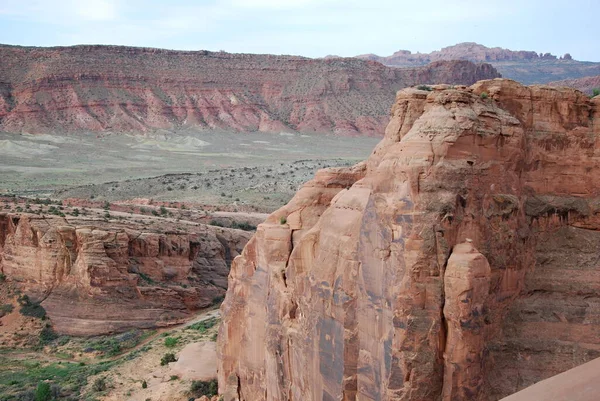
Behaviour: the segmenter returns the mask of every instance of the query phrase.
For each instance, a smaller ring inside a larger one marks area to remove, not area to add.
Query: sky
[[[515,50],[531,50],[560,56],[568,52],[577,60],[600,61],[600,38],[598,34],[598,19],[600,15],[600,0],[411,0],[175,0],[169,1],[141,0],[0,0],[0,43],[33,46],[60,46],[80,44],[105,44],[139,46],[186,50],[204,50],[249,53],[289,54],[316,57],[330,55],[349,56],[370,53],[386,56],[400,49],[428,52],[462,42],[477,42],[492,48],[497,46]]]

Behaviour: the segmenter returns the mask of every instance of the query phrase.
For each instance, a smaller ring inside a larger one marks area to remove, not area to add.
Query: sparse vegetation
[[[600,95],[600,88],[594,88],[592,91],[592,97],[595,97]]]
[[[427,85],[419,85],[418,84],[417,89],[422,90],[428,91],[432,91],[432,87]]]
[[[488,96],[487,92],[482,92],[480,95],[481,99],[485,100],[486,98],[487,100]]]
[[[165,337],[164,345],[169,348],[171,348],[175,347],[178,343],[178,339],[173,337],[167,337],[166,339]]]
[[[201,333],[205,333],[206,331],[214,326],[219,323],[219,319],[215,318],[209,318],[209,319],[195,323],[189,326],[188,329],[192,330],[196,330],[200,332]]]
[[[100,377],[95,380],[92,387],[94,391],[101,392],[106,390],[107,388],[106,378],[104,377]]]
[[[38,303],[31,301],[27,295],[23,295],[18,298],[18,301],[21,306],[19,311],[22,315],[26,316],[35,317],[41,319],[46,319],[46,312],[44,308]]]
[[[196,381],[192,381],[190,389],[190,393],[197,398],[203,396],[211,397],[217,395],[218,395],[218,384],[217,380],[203,381]]]
[[[177,360],[174,353],[166,353],[161,359],[160,365],[163,366],[167,365],[167,364],[172,362],[176,362]]]
[[[280,218],[280,224],[283,225],[287,223],[287,218],[283,216],[281,217]]]
[[[49,383],[42,381],[40,381],[37,386],[36,388],[34,397],[35,401],[49,401],[53,398],[52,397],[51,387]]]

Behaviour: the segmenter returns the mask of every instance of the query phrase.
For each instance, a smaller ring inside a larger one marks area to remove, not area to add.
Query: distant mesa
[[[428,65],[400,69],[387,67],[375,62],[353,58],[312,59],[295,56],[263,55],[200,51],[180,51],[146,48],[95,45],[51,48],[0,46],[0,130],[13,133],[116,132],[146,132],[156,130],[186,130],[289,132],[382,136],[389,113],[389,107],[399,89],[418,84],[471,84],[478,80],[501,76],[491,65],[466,61],[441,61]]]
[[[600,75],[600,63],[575,61],[568,52],[560,58],[550,53],[539,53],[535,51],[515,51],[498,47],[490,48],[474,42],[466,42],[443,48],[441,50],[428,53],[413,53],[408,50],[400,50],[389,56],[380,56],[373,54],[358,55],[357,58],[376,61],[388,66],[401,67],[412,67],[421,66],[435,61],[446,60],[467,60],[475,62],[486,62],[491,64],[501,73],[503,77],[513,79],[525,84],[544,83],[564,79],[570,79],[594,75]]]

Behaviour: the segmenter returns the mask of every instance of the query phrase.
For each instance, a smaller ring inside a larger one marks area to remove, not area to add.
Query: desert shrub
[[[432,91],[432,88],[430,86],[426,85],[419,85],[418,84],[417,89],[422,90],[428,91]]]
[[[45,309],[38,303],[31,301],[27,295],[23,295],[18,298],[18,301],[21,306],[20,310],[19,310],[22,315],[27,316],[34,317],[42,319],[45,319],[46,315]]]
[[[283,216],[281,217],[280,218],[280,224],[284,225],[285,224],[287,223],[287,218]]]
[[[592,97],[595,97],[600,95],[600,88],[594,88],[592,91]]]
[[[52,397],[52,393],[51,388],[49,383],[42,381],[40,381],[37,386],[34,396],[35,401],[50,401]]]
[[[190,389],[190,393],[196,397],[200,397],[204,395],[208,397],[214,396],[218,394],[218,381],[214,379],[209,381],[192,381]]]
[[[170,381],[178,380],[179,378],[179,376],[175,375],[171,375],[170,377]]]
[[[247,222],[245,222],[239,223],[234,221],[231,225],[231,228],[240,229],[246,231],[254,231],[256,230],[256,226],[252,225]]]
[[[48,326],[44,327],[40,333],[39,337],[39,341],[40,345],[45,345],[57,339],[58,338],[58,334],[53,330],[51,326],[47,325]]]
[[[167,337],[164,342],[165,346],[169,348],[172,348],[176,346],[178,342],[178,339],[173,337]]]
[[[166,353],[161,359],[161,366],[164,366],[172,362],[176,362],[177,360],[174,354],[172,353]]]
[[[142,388],[145,389],[148,387],[147,382],[144,380],[142,383]]]
[[[100,377],[95,380],[92,386],[93,390],[99,392],[105,391],[107,388],[106,378],[104,377]]]
[[[485,99],[484,100],[488,98],[488,96],[487,92],[482,92],[480,95],[481,99]]]
[[[224,227],[224,224],[217,220],[211,220],[209,224],[209,225],[221,227]]]
[[[11,304],[5,304],[0,306],[0,312],[2,312],[6,314],[11,313],[14,309],[13,305]]]
[[[202,333],[206,332],[206,331],[214,326],[219,322],[218,318],[213,317],[206,320],[195,323],[189,326],[188,328],[192,330],[196,330]]]
[[[2,273],[0,273],[0,282],[2,282],[6,280],[6,275]]]

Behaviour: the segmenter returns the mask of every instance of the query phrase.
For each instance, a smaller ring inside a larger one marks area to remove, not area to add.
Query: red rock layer
[[[597,253],[600,246],[600,124],[600,102],[574,90],[523,86],[511,80],[488,80],[466,87],[437,86],[432,93],[411,88],[399,92],[385,136],[367,161],[352,168],[323,170],[286,205],[268,218],[232,265],[218,343],[220,387],[227,400],[383,400],[424,401],[495,400],[600,355],[600,304],[597,297],[600,281]]]
[[[415,69],[393,69],[374,62],[352,59],[315,60],[301,57],[218,53],[203,51],[191,52],[108,46],[81,46],[58,48],[37,48],[0,46],[0,130],[11,132],[135,131],[142,132],[154,129],[212,129],[273,132],[292,131],[349,134],[380,135],[388,119],[389,106],[397,89],[417,84],[445,83],[470,84],[478,80],[501,76],[488,64],[477,65],[466,61],[446,62]]]
[[[180,322],[196,310],[212,305],[215,299],[225,293],[229,261],[240,252],[250,235],[243,231],[204,226],[193,233],[156,233],[134,228],[98,222],[70,223],[59,217],[43,217],[1,213],[0,218],[0,271],[35,300],[41,301],[58,332],[76,335],[91,335],[122,331],[132,328],[148,328]]]
[[[416,66],[443,60],[468,60],[482,62],[513,61],[524,60],[557,60],[556,56],[549,53],[544,54],[533,51],[515,51],[498,47],[491,48],[472,42],[464,42],[429,53],[413,53],[407,50],[399,50],[390,56],[382,57],[372,54],[359,55],[358,58],[382,62],[384,65],[407,66]],[[566,60],[572,60],[571,56],[567,53],[564,58]]]
[[[567,87],[574,88],[591,95],[594,89],[600,89],[600,75],[596,75],[598,76],[593,76],[574,79],[570,79],[552,82],[547,85],[558,87]]]

